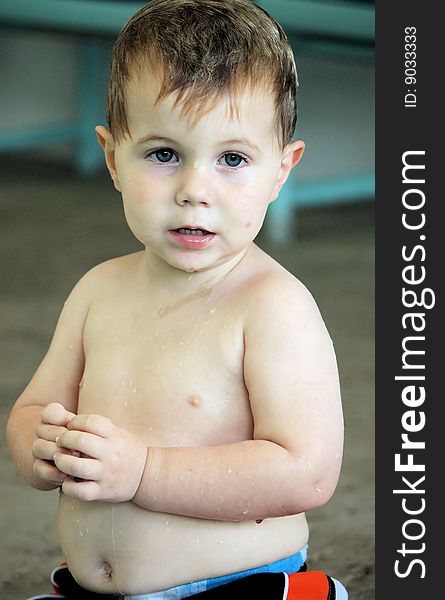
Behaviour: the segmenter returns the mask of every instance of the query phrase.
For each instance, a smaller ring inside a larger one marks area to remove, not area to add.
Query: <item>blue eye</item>
[[[162,148],[151,152],[147,154],[147,158],[150,158],[156,162],[163,163],[167,163],[172,162],[172,160],[176,155],[174,151],[170,149],[166,148]]]
[[[247,162],[245,158],[241,155],[237,153],[227,153],[223,155],[223,157],[226,165],[232,168],[236,168],[240,166],[242,162],[246,163]]]

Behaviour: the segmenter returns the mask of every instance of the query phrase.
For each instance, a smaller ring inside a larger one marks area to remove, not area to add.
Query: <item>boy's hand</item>
[[[64,432],[68,430],[66,428],[71,419],[77,415],[66,410],[60,403],[50,403],[42,410],[41,417],[41,422],[37,428],[37,437],[34,441],[32,447],[32,452],[34,459],[34,471],[37,476],[46,481],[52,484],[61,485],[67,476],[54,465],[54,454],[61,451],[55,440]]]
[[[65,449],[75,451],[75,455],[63,453],[63,450],[55,454],[54,459],[57,468],[68,476],[63,480],[62,491],[68,496],[83,501],[95,501],[124,502],[132,499],[136,493],[141,480],[145,465],[148,449],[141,439],[127,430],[116,426],[107,417],[91,414],[83,414],[75,417],[69,422],[68,427],[57,439],[57,444]]]

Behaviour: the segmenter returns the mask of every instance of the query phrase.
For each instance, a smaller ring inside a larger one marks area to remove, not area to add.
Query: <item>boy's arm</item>
[[[7,440],[11,454],[20,474],[35,488],[43,490],[50,490],[60,485],[65,476],[50,462],[51,447],[56,448],[55,438],[65,430],[67,424],[77,411],[78,389],[84,366],[82,334],[87,312],[87,292],[88,284],[81,280],[73,290],[65,304],[59,318],[49,350],[29,383],[14,405],[7,424]]]
[[[64,492],[80,499],[120,501],[131,499],[140,506],[151,510],[202,518],[225,520],[247,520],[296,514],[324,504],[332,494],[338,479],[342,450],[343,425],[336,363],[332,344],[316,306],[308,292],[294,281],[280,279],[264,284],[255,297],[255,307],[251,307],[246,321],[244,374],[254,420],[254,439],[226,445],[200,448],[149,448],[147,461],[144,468],[146,450],[132,435],[100,417],[83,415],[75,418],[61,438],[62,446],[85,452],[87,443],[93,460],[61,455],[56,457],[57,466],[71,475],[92,481],[66,480],[63,485]]]

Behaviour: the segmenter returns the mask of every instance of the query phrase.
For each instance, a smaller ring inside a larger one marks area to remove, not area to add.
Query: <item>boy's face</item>
[[[189,272],[209,270],[239,256],[252,242],[262,225],[268,204],[276,198],[291,169],[300,160],[304,147],[303,142],[295,142],[282,150],[278,146],[274,129],[275,111],[272,96],[266,93],[254,92],[239,99],[239,117],[229,118],[228,100],[223,97],[217,106],[198,120],[182,115],[180,106],[174,107],[174,97],[168,96],[155,105],[160,87],[159,82],[148,73],[129,86],[127,93],[127,116],[131,137],[116,144],[108,130],[101,126],[96,129],[100,143],[104,148],[108,165],[116,187],[122,194],[125,213],[130,228],[137,239],[159,259],[178,269]]]

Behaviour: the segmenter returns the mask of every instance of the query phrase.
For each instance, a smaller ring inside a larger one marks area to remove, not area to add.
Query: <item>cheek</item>
[[[238,197],[231,207],[232,218],[237,225],[236,229],[237,233],[247,240],[256,237],[263,223],[268,205],[269,204],[261,190],[254,190],[250,189],[248,193]]]
[[[156,220],[164,204],[163,199],[166,193],[165,188],[157,182],[138,175],[134,175],[125,180],[122,191],[122,196],[125,213],[127,216],[137,220],[144,220],[148,225],[152,218]]]

